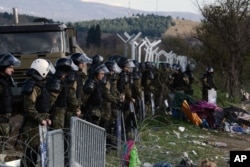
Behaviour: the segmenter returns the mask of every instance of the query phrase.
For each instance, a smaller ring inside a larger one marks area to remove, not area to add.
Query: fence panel
[[[70,160],[70,167],[103,167],[105,166],[106,140],[106,138],[105,129],[95,125],[91,123],[73,116],[71,119],[71,128],[70,126],[71,137]]]
[[[52,167],[59,166],[63,167],[64,165],[64,133],[62,129],[57,129],[59,130],[48,131],[47,134],[47,149],[48,167]]]

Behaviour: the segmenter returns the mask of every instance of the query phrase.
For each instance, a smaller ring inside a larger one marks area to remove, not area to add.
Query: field
[[[183,153],[186,152],[194,164],[199,164],[202,160],[207,159],[216,163],[218,167],[226,167],[229,159],[229,154],[231,150],[238,150],[242,151],[246,150],[250,150],[249,142],[250,142],[250,134],[239,134],[209,129],[203,129],[190,123],[174,119],[169,115],[162,113],[158,113],[159,115],[154,117],[148,118],[141,122],[139,127],[139,131],[136,144],[140,160],[143,163],[147,162],[151,164],[155,164],[163,162],[166,162],[174,166],[180,163],[183,157]],[[117,154],[115,150],[113,150],[106,153],[106,167],[115,167],[119,166],[121,159]],[[6,161],[18,158],[22,155],[19,151],[9,150],[4,150],[5,155],[7,153]],[[19,123],[17,119],[21,119],[21,116],[15,116],[15,123]],[[184,130],[180,132],[181,126]]]
[[[249,142],[250,140],[250,134],[243,134],[229,133],[222,131],[211,130],[207,129],[203,129],[187,122],[183,122],[178,120],[174,120],[170,115],[161,116],[152,118],[144,121],[141,126],[137,144],[138,151],[141,162],[147,162],[152,164],[156,164],[161,162],[165,162],[169,163],[174,166],[180,163],[183,157],[183,153],[186,152],[194,164],[199,164],[202,160],[207,159],[216,163],[218,167],[226,167],[229,160],[229,154],[231,150],[250,150]],[[111,152],[110,154],[107,154],[108,162],[111,163],[107,166],[117,166],[114,161],[110,162],[111,159],[115,160]],[[183,132],[178,129],[183,126],[185,130]]]

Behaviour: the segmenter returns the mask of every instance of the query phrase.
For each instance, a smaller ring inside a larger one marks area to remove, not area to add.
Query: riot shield
[[[121,155],[121,148],[122,132],[122,113],[120,109],[118,109],[117,112],[116,127],[116,135],[117,141],[116,139],[117,145],[117,157],[120,157]]]
[[[137,124],[137,120],[135,110],[133,101],[132,103],[131,101],[129,105],[130,107],[130,124],[132,137],[133,137],[136,142],[137,135],[138,137]]]
[[[152,116],[156,115],[155,114],[155,108],[154,95],[153,93],[150,93],[151,106],[152,112]]]
[[[48,131],[47,126],[43,126],[39,125],[39,129],[40,141],[40,146],[41,162],[41,167],[47,167],[47,137],[46,139],[47,131]]]
[[[143,92],[142,90],[141,94],[140,105],[141,105],[140,110],[140,114],[142,118],[142,120],[144,120],[146,116],[145,102],[144,90]]]

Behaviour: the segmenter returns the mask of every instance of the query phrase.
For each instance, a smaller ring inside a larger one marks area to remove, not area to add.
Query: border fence
[[[95,125],[91,123],[73,116],[71,119],[71,125],[70,129],[71,135],[70,159],[70,167],[82,166],[85,167],[104,167],[105,165],[106,140],[106,138],[105,129]]]

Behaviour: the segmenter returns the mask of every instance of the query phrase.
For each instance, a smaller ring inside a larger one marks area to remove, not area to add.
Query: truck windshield
[[[65,49],[65,40],[63,37],[63,32],[34,32],[30,33],[12,33],[0,34],[0,52],[21,53],[30,53],[45,52],[49,53],[58,52],[63,52]]]

